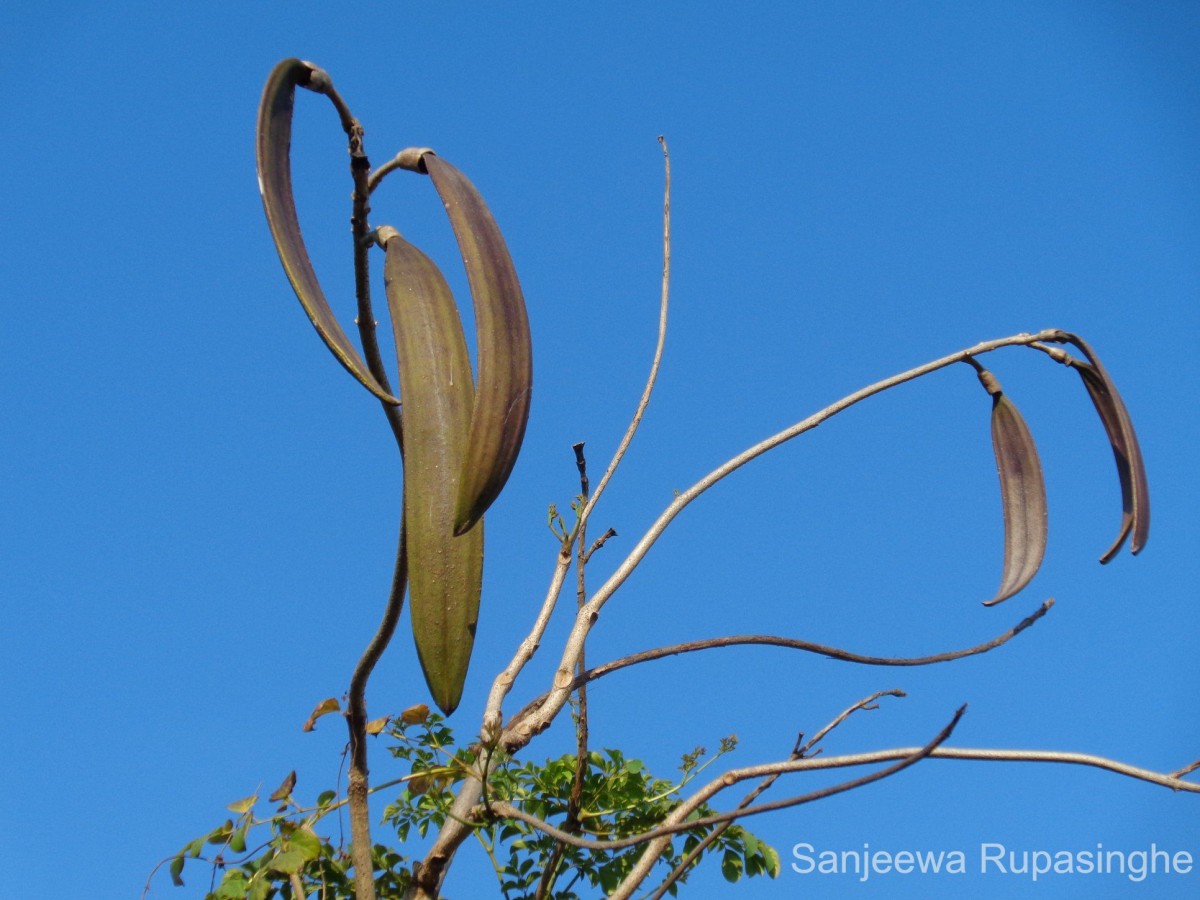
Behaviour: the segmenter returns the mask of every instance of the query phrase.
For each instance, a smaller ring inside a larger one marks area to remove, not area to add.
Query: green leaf
[[[170,866],[170,876],[175,887],[184,886],[184,882],[181,876],[185,862],[185,857],[181,855],[174,858]]]
[[[228,804],[227,809],[231,810],[230,811],[240,815],[250,812],[259,799],[257,793]],[[232,823],[230,823],[230,830],[232,830]]]
[[[303,850],[297,849],[290,849],[277,853],[270,861],[269,866],[271,870],[290,875],[299,872],[309,859]]]
[[[298,828],[288,837],[291,848],[302,852],[306,860],[316,859],[320,855],[321,847],[320,839],[312,832],[304,828]]]
[[[246,895],[247,884],[245,874],[240,870],[234,869],[226,871],[224,878],[213,895],[214,900],[242,900]]]
[[[758,839],[752,834],[748,832],[743,832],[742,837],[742,843],[744,847],[744,851],[747,856],[758,855],[760,846]]]
[[[217,845],[226,843],[233,831],[233,824],[231,820],[227,820],[224,824],[213,830],[207,837],[207,843]],[[233,810],[236,812],[241,812],[241,810]]]
[[[721,866],[723,877],[730,882],[737,882],[742,877],[743,864],[741,856],[735,850],[726,850],[723,857]]]
[[[780,858],[776,850],[769,845],[763,843],[762,848],[766,861],[766,869],[771,878],[777,878],[781,870],[781,865]]]
[[[230,837],[229,842],[230,850],[236,853],[243,853],[246,849],[246,835],[249,829],[251,822],[247,819],[236,829]]]

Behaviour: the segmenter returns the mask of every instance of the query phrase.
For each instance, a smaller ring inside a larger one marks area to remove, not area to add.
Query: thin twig
[[[579,829],[579,815],[582,805],[583,786],[588,764],[589,723],[586,681],[579,679],[586,667],[585,650],[582,650],[576,665],[576,674],[579,684],[576,690],[577,702],[575,714],[576,740],[576,761],[563,826],[566,831],[576,833]],[[581,516],[578,520],[574,536],[576,551],[576,581],[577,611],[586,603],[586,522]],[[534,900],[544,900],[555,881],[567,845],[556,843],[545,865],[534,896]],[[572,446],[580,479],[580,502],[585,504],[591,492],[583,441]]]
[[[571,791],[568,798],[566,823],[569,831],[578,824],[578,814],[581,807],[583,784],[588,762],[588,703],[586,681],[580,678],[586,669],[586,649],[582,648],[576,662],[576,678],[579,683],[576,689],[577,702],[576,719],[576,762]],[[581,512],[575,533],[576,549],[576,587],[577,611],[582,609],[586,601],[586,567],[587,561],[586,538],[586,522]],[[581,502],[585,505],[589,500],[590,488],[583,442],[578,442],[573,447],[580,478]]]
[[[823,738],[855,712],[861,710],[873,710],[878,708],[877,700],[884,696],[905,697],[905,693],[897,688],[875,693],[855,703],[822,728],[807,742],[802,744],[803,736],[797,739],[796,745],[788,761],[804,758]],[[661,900],[665,895],[690,869],[708,848],[734,823],[732,819],[714,827],[696,846],[691,849],[661,883],[647,900]],[[775,774],[766,777],[739,802],[734,810],[744,810],[775,783],[781,775]]]
[[[986,642],[968,648],[920,657],[883,657],[869,656],[803,640],[771,635],[728,636],[682,643],[640,652],[603,664],[585,672],[582,677],[586,683],[631,666],[685,653],[735,646],[760,645],[781,647],[819,654],[831,659],[868,665],[904,667],[928,665],[955,660],[984,653],[1003,645],[1043,617],[1054,605],[1053,599],[1048,599],[1036,610],[1008,631]],[[510,720],[507,729],[514,729],[523,717],[531,714],[542,707],[551,695],[548,691],[529,703]],[[572,691],[581,677],[577,676],[571,687]]]
[[[1180,778],[1200,768],[1200,760],[1198,760],[1172,773],[1171,776],[1175,778]]]
[[[822,728],[807,742],[803,746],[799,746],[794,754],[796,758],[804,758],[833,730],[841,724],[854,713],[861,710],[874,710],[878,708],[876,701],[885,696],[903,698],[908,695],[900,689],[891,689],[883,691],[876,692],[850,706]]]
[[[508,665],[495,679],[487,702],[481,734],[481,739],[485,745],[495,744],[501,732],[501,708],[504,699],[511,690],[516,677],[537,650],[561,591],[571,564],[570,546],[565,544],[557,557],[552,579],[541,608],[530,632],[520,644],[516,653]]]

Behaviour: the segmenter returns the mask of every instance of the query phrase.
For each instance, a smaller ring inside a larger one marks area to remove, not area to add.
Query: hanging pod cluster
[[[385,290],[395,338],[400,396],[393,395],[381,368],[368,365],[338,323],[320,286],[304,246],[292,192],[290,169],[291,120],[297,86],[328,95],[341,115],[354,154],[361,132],[323,70],[296,58],[279,62],[268,78],[258,115],[257,154],[260,188],[270,229],[284,269],[306,313],[335,357],[365,387],[385,404],[400,405],[404,470],[403,525],[408,563],[410,608],[419,659],[435,702],[448,715],[459,703],[473,644],[480,598],[483,552],[483,515],[505,485],[515,463],[526,428],[531,395],[532,359],[528,317],[515,269],[500,230],[473,184],[457,169],[427,149],[406,151],[397,157],[397,166],[429,176],[445,207],[463,258],[472,297],[477,331],[478,379],[474,380],[462,322],[451,290],[435,263],[388,225],[374,230],[375,241],[385,249]],[[367,165],[360,148],[351,165]]]
[[[994,605],[1021,591],[1037,573],[1044,555],[1047,537],[1047,502],[1039,457],[1029,428],[1017,408],[1001,388],[995,377],[972,358],[967,358],[992,399],[992,440],[1000,481],[1005,530],[1005,552],[1000,588],[985,605]],[[1082,352],[1086,360],[1079,360],[1060,348],[1042,347],[1053,359],[1078,371],[1106,432],[1116,463],[1122,499],[1122,516],[1116,540],[1100,557],[1100,563],[1109,563],[1132,535],[1131,552],[1138,555],[1148,540],[1150,517],[1149,493],[1143,460],[1131,418],[1112,380],[1091,347],[1078,335],[1058,331],[1052,339],[1058,343],[1073,345]]]

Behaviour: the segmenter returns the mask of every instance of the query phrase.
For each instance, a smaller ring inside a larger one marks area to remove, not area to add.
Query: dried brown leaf
[[[429,714],[429,706],[423,704],[417,704],[406,709],[400,714],[400,720],[407,725],[417,724],[425,722]]]
[[[309,733],[315,729],[316,720],[327,714],[341,711],[340,702],[335,698],[329,698],[320,702],[314,709],[304,724],[302,730]]]
[[[291,794],[295,787],[297,779],[296,771],[292,770],[289,774],[275,791],[268,797],[269,801],[276,802],[281,802],[287,799]]]

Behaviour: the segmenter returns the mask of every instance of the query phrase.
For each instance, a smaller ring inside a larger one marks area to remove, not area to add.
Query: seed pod
[[[295,88],[299,86],[321,90],[329,81],[327,73],[310,63],[292,58],[281,61],[269,75],[259,108],[257,131],[257,161],[259,185],[270,230],[287,276],[305,311],[323,340],[343,366],[376,397],[394,405],[400,402],[380,385],[342,329],[322,291],[303,241],[293,195],[290,167],[290,148]]]
[[[995,596],[983,604],[987,606],[995,605],[1024,589],[1036,574],[1043,560],[1047,539],[1047,506],[1040,460],[1030,430],[1017,408],[1003,392],[998,382],[991,373],[976,364],[979,379],[993,399],[991,423],[993,445],[1000,481],[1005,530],[1004,566],[1000,585]]]
[[[455,508],[462,478],[474,396],[470,361],[459,313],[444,277],[429,258],[392,230],[386,239],[385,288],[395,336],[401,397],[404,452],[404,508],[410,584],[410,609],[418,655],[431,693],[439,708],[448,716],[459,703],[473,645],[481,591],[483,547],[483,524],[458,537],[454,534]]]
[[[1054,340],[1075,345],[1087,357],[1087,364],[1069,357],[1064,361],[1079,373],[1105,429],[1113,452],[1120,482],[1122,501],[1122,518],[1117,537],[1100,558],[1100,563],[1108,563],[1119,551],[1128,537],[1132,534],[1131,551],[1135,556],[1143,549],[1148,539],[1150,520],[1150,504],[1147,478],[1141,451],[1131,419],[1114,383],[1089,345],[1077,335],[1062,331]]]
[[[499,228],[477,190],[459,170],[428,151],[420,158],[445,206],[463,257],[475,311],[479,371],[463,478],[460,482],[455,514],[455,534],[466,533],[502,491],[516,461],[528,421],[532,378],[532,356],[530,330],[524,299],[508,249]]]

